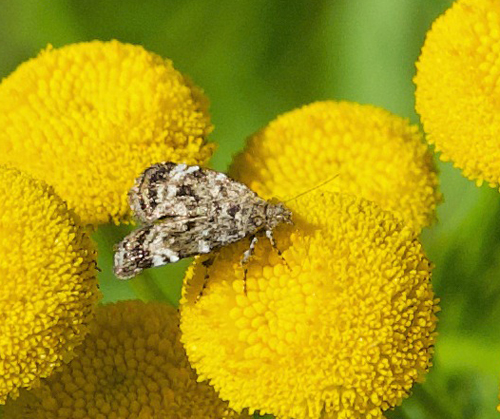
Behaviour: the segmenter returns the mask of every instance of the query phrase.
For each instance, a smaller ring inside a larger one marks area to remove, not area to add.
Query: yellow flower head
[[[77,351],[77,357],[62,370],[43,382],[40,388],[22,394],[20,398],[6,406],[6,419],[99,418],[154,418],[158,419],[177,418],[203,419],[208,418],[249,418],[247,414],[241,415],[228,408],[226,403],[218,398],[213,388],[206,383],[196,383],[196,375],[189,365],[183,348],[179,340],[178,315],[174,308],[160,303],[145,303],[138,301],[127,301],[99,307],[95,324],[91,328],[91,332]]]
[[[95,253],[91,241],[80,226],[76,225],[73,215],[68,211],[65,203],[45,184],[15,170],[0,166],[0,288],[0,404],[4,403],[8,395],[16,397],[21,386],[28,388],[37,385],[38,379],[49,376],[53,370],[69,358],[75,346],[81,343],[87,331],[87,325],[93,316],[95,303],[99,295],[95,275]]]
[[[249,139],[245,151],[237,156],[230,170],[234,177],[248,185],[263,198],[277,197],[281,200],[286,200],[306,191],[338,175],[336,179],[323,186],[320,190],[341,191],[348,192],[375,202],[384,209],[392,211],[401,217],[411,226],[418,230],[432,222],[436,205],[441,195],[436,191],[438,182],[432,158],[416,126],[411,126],[408,121],[377,107],[346,102],[327,101],[314,103],[282,115]]]
[[[429,142],[435,145],[436,150],[441,152],[441,160],[446,161],[451,160],[455,166],[461,168],[466,177],[476,180],[479,186],[484,180],[494,187],[500,185],[500,0],[457,0],[448,11],[436,20],[428,34],[417,64],[417,74],[414,80],[416,85],[416,109],[419,114]]]
[[[246,407],[277,415],[282,418],[381,418],[383,411],[396,405],[406,396],[415,381],[420,381],[429,366],[434,342],[437,307],[430,283],[430,266],[412,229],[402,226],[391,213],[381,210],[374,203],[351,195],[314,191],[290,203],[296,226],[282,225],[275,230],[277,246],[283,253],[283,260],[279,257],[265,238],[261,239],[248,266],[246,296],[243,290],[243,272],[239,263],[249,243],[245,240],[222,249],[209,272],[208,284],[199,297],[206,271],[199,258],[187,272],[181,308],[182,339],[189,359],[201,379],[208,380],[235,411]]]
[[[84,223],[105,223],[111,219],[116,222],[127,220],[129,213],[127,193],[135,178],[145,167],[160,161],[171,161],[205,165],[213,150],[213,144],[206,144],[206,138],[211,129],[206,100],[199,89],[195,87],[166,60],[137,46],[116,42],[103,42],[95,41],[66,46],[60,49],[46,48],[38,57],[23,64],[0,84],[0,163],[9,163],[53,185],[56,191],[81,218]]]

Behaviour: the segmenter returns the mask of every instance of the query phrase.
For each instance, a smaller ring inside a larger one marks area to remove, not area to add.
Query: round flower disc
[[[437,189],[438,181],[432,158],[417,127],[410,125],[408,121],[377,107],[346,102],[325,101],[314,103],[281,115],[267,126],[248,139],[245,150],[236,157],[230,171],[233,177],[248,185],[262,197],[268,199],[274,197],[285,201],[321,185],[321,190],[348,192],[375,202],[382,208],[393,212],[418,231],[433,222],[436,205],[441,199]]]
[[[434,344],[437,307],[430,282],[430,266],[412,229],[402,226],[391,213],[381,210],[373,203],[350,195],[315,191],[290,203],[295,225],[279,226],[275,231],[277,247],[282,251],[282,259],[263,236],[258,243],[253,257],[248,264],[245,293],[241,258],[248,245],[247,239],[223,248],[209,270],[200,263],[205,259],[199,257],[187,273],[181,308],[182,339],[189,359],[201,379],[208,380],[235,411],[247,408],[273,414],[280,418],[382,418],[383,411],[400,403],[408,394],[414,382],[420,381],[429,367]],[[207,285],[202,286],[208,273]]]
[[[140,301],[124,301],[98,308],[96,322],[92,324],[90,332],[83,344],[77,349],[76,357],[58,373],[43,381],[40,388],[24,393],[16,400],[6,406],[5,419],[57,419],[90,418],[104,419],[151,418],[162,419],[251,418],[246,414],[239,414],[228,408],[227,403],[220,400],[212,387],[205,383],[197,383],[196,375],[188,363],[184,350],[179,340],[178,314],[176,309],[162,303],[144,303]]]
[[[130,214],[127,199],[127,193],[137,175],[153,163],[168,161],[203,164],[208,161],[214,147],[205,140],[211,129],[206,100],[199,89],[172,67],[172,63],[140,47],[115,41],[105,42],[95,41],[71,45],[58,49],[48,48],[37,57],[23,64],[0,83],[0,163],[9,163],[53,185],[56,191],[81,218],[84,223],[95,224],[127,220]]]
[[[2,256],[0,260],[0,404],[4,403],[7,396],[17,397],[19,388],[30,388],[37,385],[39,379],[50,375],[53,370],[71,357],[74,348],[81,343],[87,331],[87,325],[93,317],[95,304],[99,296],[97,282],[95,277],[96,255],[90,239],[76,222],[72,213],[68,212],[66,205],[47,185],[15,170],[0,166],[0,252]]]
[[[441,154],[440,158],[444,161],[452,161],[455,166],[460,168],[465,176],[476,181],[479,185],[484,181],[497,188],[500,182],[500,0],[458,0],[441,16],[435,21],[427,35],[417,66],[417,73],[414,81],[416,85],[416,109],[420,116],[427,139]]]

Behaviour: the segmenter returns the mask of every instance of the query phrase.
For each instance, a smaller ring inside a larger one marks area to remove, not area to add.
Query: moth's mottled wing
[[[237,205],[247,196],[255,200],[261,200],[256,194],[244,185],[229,178],[225,174],[208,169],[168,162],[153,165],[147,169],[138,177],[129,193],[129,199],[130,205],[136,216],[141,222],[148,224],[167,217],[183,217],[188,219],[206,216],[217,212],[221,202],[230,208],[232,204]]]
[[[195,166],[167,162],[154,165],[144,171],[129,193],[130,205],[137,218],[146,225],[130,234],[118,245],[115,255],[115,275],[124,279],[133,277],[144,269],[176,262],[182,258],[211,252],[249,236],[253,236],[263,229],[272,240],[272,230],[278,223],[291,221],[291,213],[281,205],[274,205],[260,198],[246,186],[229,178],[225,174]]]
[[[176,262],[183,258],[211,252],[214,248],[213,238],[216,228],[215,224],[208,224],[204,216],[187,220],[182,218],[174,219],[166,219],[154,224],[147,225],[134,231],[124,238],[116,247],[114,258],[114,271],[116,276],[123,279],[128,279],[138,274],[144,269]],[[194,236],[198,239],[193,240]]]

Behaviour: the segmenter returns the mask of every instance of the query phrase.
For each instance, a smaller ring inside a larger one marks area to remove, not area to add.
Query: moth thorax
[[[268,203],[266,209],[266,223],[268,227],[272,229],[279,224],[284,223],[292,223],[291,218],[292,214],[290,210],[289,210],[281,203],[276,204]]]

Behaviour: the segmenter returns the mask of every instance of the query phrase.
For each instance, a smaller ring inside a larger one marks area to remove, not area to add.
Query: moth
[[[244,266],[252,254],[257,241],[257,234],[264,233],[276,249],[273,233],[274,228],[281,223],[292,223],[292,213],[281,203],[272,203],[262,199],[245,185],[228,177],[224,174],[210,169],[169,162],[162,162],[147,168],[136,180],[128,196],[130,206],[136,217],[144,225],[128,235],[116,246],[114,258],[114,273],[118,278],[127,279],[134,277],[144,269],[176,262],[187,257],[214,252],[222,247],[249,237],[250,243],[248,250],[244,252],[241,262]]]

